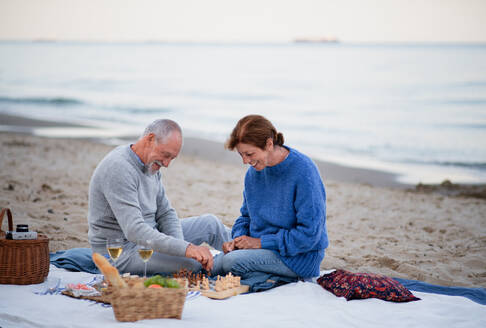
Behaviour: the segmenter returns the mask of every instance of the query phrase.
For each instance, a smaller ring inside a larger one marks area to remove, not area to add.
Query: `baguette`
[[[98,253],[93,252],[92,257],[93,260],[97,267],[103,272],[103,269],[106,267],[112,266],[111,265],[107,259],[105,257]]]
[[[117,269],[109,263],[107,259],[103,256],[97,253],[93,253],[92,256],[93,261],[100,270],[105,277],[114,287],[119,288],[126,287],[127,285],[120,275]]]

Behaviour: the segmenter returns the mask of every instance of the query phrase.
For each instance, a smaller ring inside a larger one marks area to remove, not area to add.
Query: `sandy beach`
[[[486,287],[486,199],[445,194],[426,187],[419,190],[395,183],[387,174],[368,170],[348,169],[320,162],[321,174],[325,182],[327,194],[327,224],[330,246],[321,265],[322,269],[340,268],[355,272],[369,272],[404,278],[421,280],[431,283],[450,286]],[[27,223],[31,229],[46,234],[50,239],[50,252],[76,247],[89,247],[87,239],[88,186],[91,175],[97,164],[114,146],[91,140],[36,137],[28,133],[0,132],[0,207],[10,207],[14,215],[14,224]],[[246,167],[241,164],[237,155],[224,150],[222,145],[187,137],[182,154],[162,174],[169,198],[181,218],[204,213],[214,213],[230,227],[238,216],[242,198],[243,179]],[[2,116],[2,125],[25,127],[38,126],[39,122]],[[7,219],[2,223],[2,230],[7,230]]]

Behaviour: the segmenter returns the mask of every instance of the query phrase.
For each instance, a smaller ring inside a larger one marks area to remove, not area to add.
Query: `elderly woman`
[[[320,264],[324,257],[324,251],[328,244],[326,225],[326,196],[324,186],[316,166],[310,158],[296,150],[285,145],[282,133],[278,133],[270,121],[260,115],[250,115],[240,119],[225,146],[230,150],[236,149],[242,158],[244,164],[250,164],[245,177],[241,215],[235,222],[232,229],[232,240],[223,244],[224,255],[220,255],[215,261],[214,274],[225,274],[229,272],[242,277],[242,283],[250,285],[253,291],[268,289],[280,282],[289,282],[318,276]]]

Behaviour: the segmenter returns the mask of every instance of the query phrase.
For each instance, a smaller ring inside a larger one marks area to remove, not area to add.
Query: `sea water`
[[[261,114],[269,118],[284,135],[288,144],[316,158],[353,166],[379,169],[400,174],[398,180],[405,183],[434,182],[450,179],[454,182],[486,183],[486,44],[257,44],[31,42],[0,42],[0,113],[96,126],[102,129],[45,129],[41,132],[46,135],[90,136],[95,135],[112,137],[139,134],[148,123],[157,118],[171,118],[180,123],[186,135],[224,142],[239,119],[248,114]]]

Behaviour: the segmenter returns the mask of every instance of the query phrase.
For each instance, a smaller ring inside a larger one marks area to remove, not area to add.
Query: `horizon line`
[[[284,40],[276,41],[264,41],[248,40],[244,41],[238,40],[188,40],[150,39],[140,40],[88,39],[65,39],[43,38],[0,38],[0,42],[5,43],[5,42],[44,43],[70,43],[123,44],[243,44],[280,44],[284,45],[289,44],[314,45],[337,45],[341,44],[354,45],[438,45],[486,45],[486,40],[482,41],[386,41],[344,41],[339,39],[325,40],[315,39],[297,38],[285,41]]]

